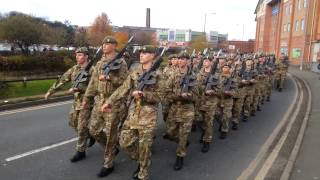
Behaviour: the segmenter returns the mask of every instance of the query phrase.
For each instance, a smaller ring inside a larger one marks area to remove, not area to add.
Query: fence
[[[25,87],[27,86],[27,82],[30,81],[45,80],[52,80],[56,79],[56,80],[60,79],[61,75],[56,75],[58,76],[54,76],[39,78],[30,78],[24,77],[20,79],[11,80],[7,80],[1,81],[0,79],[0,89],[4,88],[8,83],[21,82],[24,88]]]

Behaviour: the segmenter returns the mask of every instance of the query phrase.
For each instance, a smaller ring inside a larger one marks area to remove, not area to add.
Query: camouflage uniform
[[[181,90],[180,81],[185,74],[178,69],[175,73],[172,80],[171,91],[168,96],[169,100],[172,104],[169,112],[168,119],[166,123],[167,127],[167,134],[170,138],[178,143],[178,148],[177,146],[176,154],[178,157],[182,157],[186,156],[187,152],[187,147],[188,137],[191,131],[192,125],[195,115],[194,103],[197,97],[197,87],[193,87],[189,93],[192,95],[185,98],[181,97]]]
[[[114,102],[113,106],[116,107],[112,113],[102,113],[100,109],[104,101],[123,83],[126,78],[128,74],[127,66],[126,62],[122,58],[119,61],[121,65],[119,70],[111,71],[109,75],[110,76],[110,80],[103,81],[99,80],[99,76],[103,75],[103,68],[106,63],[110,62],[111,59],[107,59],[104,55],[101,60],[97,63],[94,69],[92,77],[85,94],[85,100],[95,97],[95,104],[91,116],[91,120],[89,129],[91,136],[95,138],[105,149],[105,154],[104,152],[105,160],[104,167],[109,168],[113,167],[114,150],[118,140],[118,128],[119,124],[124,118],[126,114],[125,97],[123,97],[118,101]]]
[[[170,106],[171,108],[171,104],[167,98],[166,98],[160,103],[162,103],[163,117],[164,121],[166,121],[168,117]],[[168,82],[171,78],[172,79],[173,74],[176,69],[176,67],[174,67],[170,65],[171,66],[167,66],[163,69],[163,73],[164,79],[166,79]]]
[[[153,85],[146,86],[143,91],[143,96],[140,103],[140,100],[138,104],[136,100],[131,101],[129,108],[128,115],[123,125],[120,136],[120,145],[126,153],[127,152],[132,159],[138,161],[139,165],[139,172],[138,177],[143,180],[148,179],[149,175],[148,174],[151,163],[151,149],[154,135],[157,123],[157,105],[161,100],[164,95],[163,91],[159,85],[161,80],[161,75],[159,71],[153,72],[157,83]],[[142,75],[144,71],[141,66],[132,71],[129,75],[121,87],[114,92],[105,103],[113,105],[117,101],[123,97],[127,96],[137,89],[137,81],[141,74]],[[113,111],[115,109],[112,105]]]
[[[230,75],[228,76],[221,73],[219,77],[218,83],[219,101],[218,107],[220,108],[221,116],[221,132],[223,132],[227,133],[229,130],[229,123],[232,117],[233,98],[236,92],[236,89],[230,89],[230,96],[225,94],[225,86],[227,82],[228,78],[230,78]],[[233,81],[236,82],[236,80]]]
[[[69,113],[69,125],[73,128],[75,129],[79,138],[77,142],[76,149],[79,152],[85,152],[87,147],[87,139],[89,138],[89,134],[88,125],[90,116],[91,108],[92,110],[93,101],[88,101],[89,107],[90,108],[83,108],[81,105],[84,95],[84,93],[87,87],[87,84],[83,83],[85,84],[81,84],[78,91],[74,93],[74,100],[71,109]],[[62,77],[57,82],[52,85],[48,91],[50,95],[54,93],[60,88],[69,82],[74,82],[76,77],[84,68],[79,65],[75,65],[62,75]],[[89,73],[89,79],[92,72],[91,70]]]
[[[245,117],[249,117],[254,110],[253,101],[253,100],[255,93],[254,83],[244,84],[241,81],[241,83],[244,87],[246,93],[245,95],[244,104],[243,109],[244,107],[244,115]],[[254,80],[255,76],[255,71],[250,69],[246,69],[245,72],[245,73],[249,73],[252,74],[252,77]],[[242,80],[244,80],[244,74],[242,77]]]
[[[241,114],[243,109],[244,101],[246,94],[245,88],[244,87],[241,83],[241,77],[239,76],[240,72],[239,72],[240,70],[238,67],[237,72],[236,79],[238,86],[239,84],[238,88],[233,97],[233,101],[232,116],[232,122],[235,124],[239,124],[240,118],[241,118]]]
[[[285,80],[288,67],[288,66],[284,61],[278,60],[275,64],[276,68],[275,79],[277,84],[277,88],[281,89],[283,88],[284,80]]]
[[[199,108],[200,116],[201,114],[203,120],[202,124],[203,134],[202,141],[204,142],[208,142],[208,143],[212,142],[214,130],[213,125],[214,127],[214,118],[218,103],[219,103],[219,98],[215,95],[206,95],[205,92],[205,88],[206,88],[203,82],[204,82],[206,78],[210,75],[209,73],[205,72],[204,68],[198,73],[197,78],[197,79],[199,90],[199,96],[200,94],[199,101]],[[218,89],[214,89],[214,90],[217,94],[216,90]]]

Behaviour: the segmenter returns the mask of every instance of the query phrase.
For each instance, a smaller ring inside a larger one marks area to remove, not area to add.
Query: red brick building
[[[291,61],[292,64],[301,65],[313,65],[316,61],[317,53],[320,52],[320,0],[259,0],[255,11],[257,24],[256,27],[256,38],[255,51],[261,51],[271,53],[275,53],[278,58],[281,53],[286,53]]]
[[[251,40],[247,41],[224,41],[218,44],[218,48],[221,49],[225,49],[232,53],[236,53],[237,49],[239,49],[241,53],[251,53],[255,51],[255,40]]]

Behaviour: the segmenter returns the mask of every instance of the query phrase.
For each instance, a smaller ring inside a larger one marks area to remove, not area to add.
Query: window
[[[176,42],[185,42],[185,34],[176,34]]]
[[[299,29],[299,20],[296,20],[295,23],[295,31],[298,31]]]
[[[305,20],[303,18],[301,21],[301,29],[303,32],[305,24]]]
[[[286,6],[285,11],[287,16],[289,13],[289,6]]]
[[[298,0],[298,10],[302,9],[301,8],[301,0]]]
[[[292,12],[292,3],[289,8],[289,14],[293,13]]]
[[[308,7],[307,6],[307,0],[304,0],[304,8]]]
[[[291,25],[290,22],[287,26],[287,31],[290,32]]]
[[[284,28],[284,32],[288,31],[287,30],[287,25],[285,23],[283,30]]]

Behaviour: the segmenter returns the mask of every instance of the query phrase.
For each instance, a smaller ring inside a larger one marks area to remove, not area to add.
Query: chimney
[[[146,28],[150,28],[150,8],[147,8],[146,15]]]

